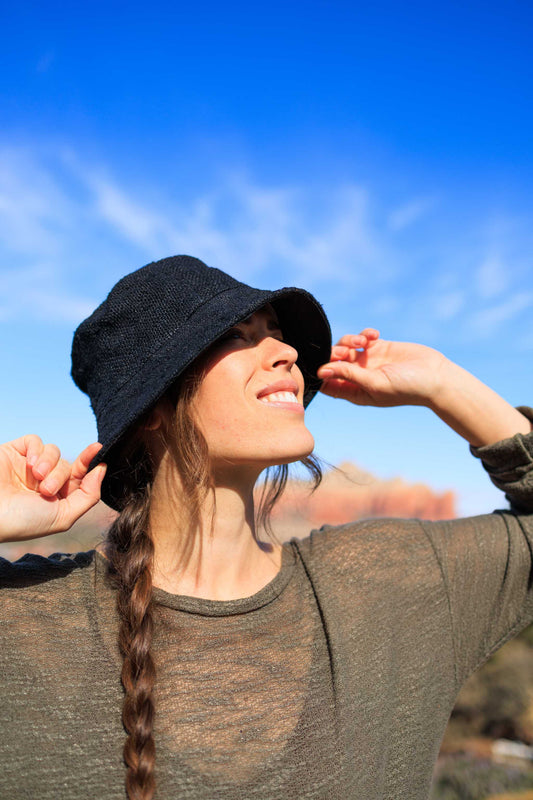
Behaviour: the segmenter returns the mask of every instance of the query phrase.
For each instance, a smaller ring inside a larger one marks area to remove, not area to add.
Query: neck
[[[187,505],[180,490],[169,492],[166,477],[158,474],[153,488],[149,524],[155,551],[153,578],[154,585],[172,593],[218,600],[226,600],[249,596],[257,592],[275,576],[281,566],[281,546],[259,541],[255,530],[253,488],[257,476],[243,480],[243,476],[229,480],[228,476],[216,478],[213,491],[208,494],[200,509],[199,518],[190,525],[183,522],[190,516],[185,512]]]

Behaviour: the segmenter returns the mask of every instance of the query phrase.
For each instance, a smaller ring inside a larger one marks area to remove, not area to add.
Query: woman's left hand
[[[321,390],[324,394],[348,400],[354,404],[384,407],[402,405],[429,405],[438,389],[439,377],[446,358],[439,352],[421,344],[381,340],[377,329],[367,328],[357,335],[345,335],[332,347],[331,361],[318,369],[318,376],[323,379]]]
[[[471,374],[432,348],[420,344],[380,340],[378,330],[367,328],[357,335],[344,335],[332,349],[331,362],[320,367],[317,374],[323,379],[321,390],[324,394],[348,400],[355,404],[385,407],[403,405],[423,405],[434,411],[442,420],[474,446],[487,445],[519,433],[524,435],[532,431],[532,425],[528,418]]]

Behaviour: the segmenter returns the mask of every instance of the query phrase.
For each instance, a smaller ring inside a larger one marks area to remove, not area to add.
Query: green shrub
[[[486,800],[492,795],[504,792],[533,789],[533,771],[530,767],[525,769],[512,765],[496,764],[489,761],[479,760],[469,756],[462,756],[446,759],[438,768],[435,777],[431,800]]]

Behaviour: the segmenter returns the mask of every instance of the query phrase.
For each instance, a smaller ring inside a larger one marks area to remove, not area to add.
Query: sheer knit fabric
[[[231,601],[212,601],[176,596],[156,589],[156,630],[153,648],[158,672],[155,722],[157,797],[161,800],[363,800],[426,800],[440,742],[457,693],[467,677],[498,647],[533,620],[532,556],[533,528],[533,436],[517,436],[478,451],[495,482],[516,502],[516,509],[468,519],[439,522],[378,519],[322,529],[284,546],[281,572],[253,597]],[[100,798],[124,800],[122,701],[114,592],[108,579],[106,559],[93,551],[74,555],[27,556],[15,563],[1,562],[0,689],[0,796],[12,799],[77,800]]]

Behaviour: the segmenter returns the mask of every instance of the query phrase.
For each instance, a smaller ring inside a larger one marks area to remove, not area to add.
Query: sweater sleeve
[[[457,688],[497,649],[533,621],[533,432],[526,435],[519,434],[492,445],[470,449],[474,456],[480,458],[493,483],[505,493],[511,508],[481,516],[445,522],[422,522],[423,527],[433,547],[441,569],[448,597],[455,653]],[[533,419],[533,410],[526,408],[519,408],[528,418]]]

